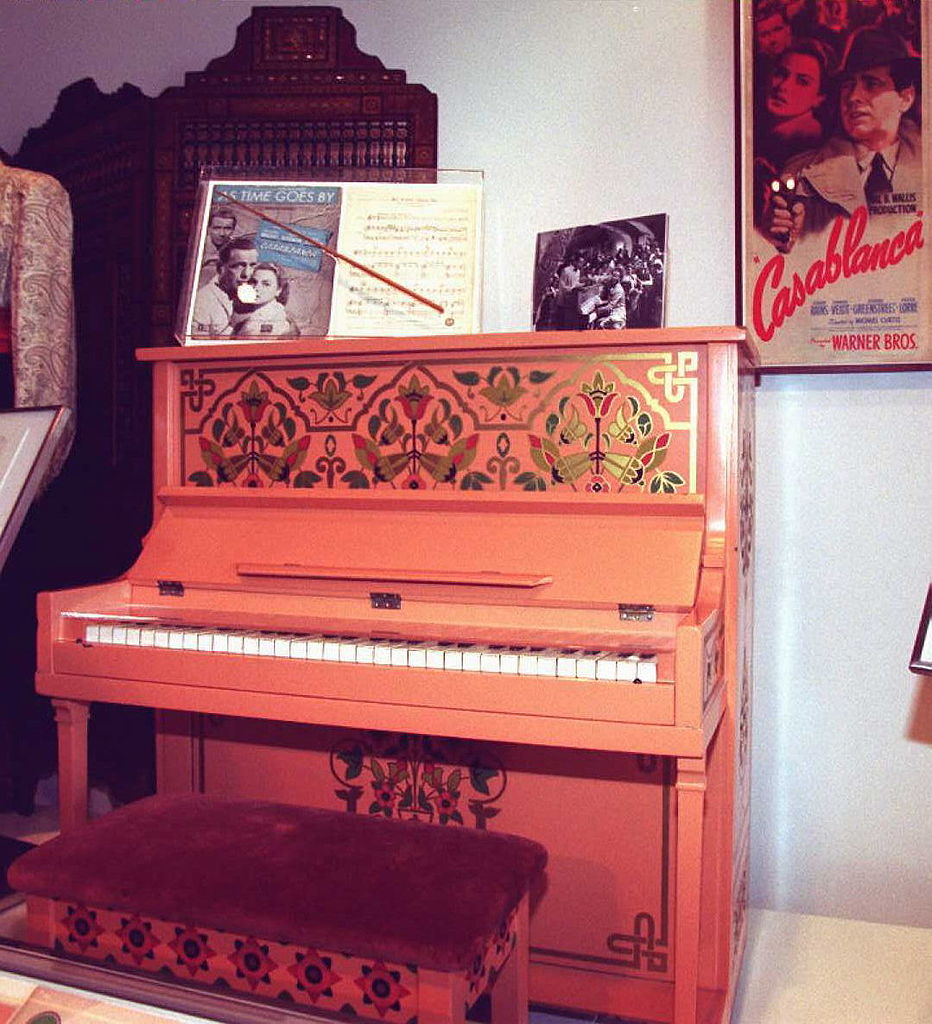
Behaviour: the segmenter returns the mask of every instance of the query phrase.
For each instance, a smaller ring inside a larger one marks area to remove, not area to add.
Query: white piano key
[[[290,639],[288,647],[288,657],[297,660],[307,660],[308,641],[306,637],[296,636]]]
[[[555,649],[547,649],[537,652],[535,676],[557,677],[557,661],[559,652]]]
[[[308,637],[307,642],[307,660],[323,660],[324,654],[324,638],[319,635],[313,635]]]
[[[194,630],[186,629],[182,631],[182,649],[190,651],[197,651],[199,647],[200,632]]]
[[[180,650],[184,649],[184,642],[185,630],[178,628],[170,628],[168,631],[168,648],[174,650]]]
[[[450,645],[444,649],[444,669],[448,671],[461,671],[463,667],[463,649],[457,645]]]
[[[655,658],[642,656],[637,663],[637,679],[642,683],[657,683],[657,666]]]
[[[357,659],[357,642],[356,638],[342,637],[339,643],[338,650],[338,660],[341,662],[355,663]]]
[[[160,648],[169,648],[168,629],[164,627],[156,627],[153,631],[153,646]]]
[[[227,641],[227,650],[229,654],[236,655],[241,655],[245,653],[245,642],[246,634],[239,632],[233,631],[228,634]]]
[[[617,677],[619,682],[634,682],[637,677],[638,656],[634,655],[627,655],[623,654],[619,656],[617,666]]]
[[[416,642],[411,642],[408,646],[408,667],[415,668],[425,668],[427,664],[426,659],[426,651],[423,645]]]
[[[500,655],[500,672],[504,674],[519,674],[519,662],[522,649],[513,647],[502,651]]]
[[[113,640],[113,623],[100,623],[98,642],[102,644],[112,644]]]
[[[210,649],[212,653],[230,653],[229,647],[230,633],[224,630],[216,630],[205,635],[209,637],[210,645]]]
[[[392,644],[384,640],[374,642],[374,664],[384,666],[392,665]]]
[[[581,680],[595,680],[597,665],[600,652],[593,650],[587,650],[580,653],[576,661],[576,677]]]
[[[396,642],[391,645],[390,650],[390,664],[394,667],[408,667],[408,647],[406,643],[402,642]]]
[[[323,660],[335,662],[339,661],[339,651],[340,645],[338,637],[326,636],[323,640]]]
[[[122,623],[116,623],[113,625],[112,640],[112,644],[123,646],[126,644],[126,625]]]
[[[476,672],[481,671],[481,662],[482,648],[472,645],[459,645],[462,652],[462,670]]]
[[[100,633],[100,623],[90,623],[85,626],[84,639],[86,643],[99,643]]]
[[[480,649],[480,671],[487,673],[499,674],[501,670],[501,652],[500,648],[489,647]]]
[[[363,640],[356,644],[356,662],[359,664],[374,664],[374,644],[368,640]]]
[[[606,654],[598,659],[596,665],[596,680],[614,682],[618,680],[618,668],[619,660],[616,656]]]
[[[141,627],[137,626],[127,626],[126,631],[125,642],[127,646],[140,646],[141,634]]]
[[[519,655],[519,662],[518,673],[521,675],[537,675],[537,663],[538,655],[543,652],[543,648],[528,648]]]
[[[573,679],[577,678],[577,668],[578,652],[574,650],[562,650],[557,653],[556,666],[556,674],[558,678],[567,679]]]
[[[259,652],[260,637],[258,633],[242,633],[243,643],[243,654],[250,656],[258,656]]]
[[[274,638],[274,657],[280,657],[287,658],[291,656],[291,644],[294,638],[291,634],[277,634]]]
[[[425,666],[431,669],[444,670],[445,649],[440,645],[430,645],[425,648]]]
[[[264,632],[259,634],[259,645],[258,654],[262,657],[275,657],[275,637]]]

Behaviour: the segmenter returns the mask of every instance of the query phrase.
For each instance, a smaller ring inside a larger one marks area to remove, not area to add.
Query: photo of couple
[[[197,255],[197,274],[183,329],[184,335],[201,340],[283,339],[327,334],[334,272],[333,262],[312,241],[326,245],[335,238],[340,221],[340,188],[272,187],[258,189],[237,184],[214,183]],[[288,224],[306,238],[289,232],[282,224]]]

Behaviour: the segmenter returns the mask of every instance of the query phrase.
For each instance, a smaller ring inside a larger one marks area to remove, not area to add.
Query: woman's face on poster
[[[265,268],[255,271],[250,283],[252,284],[255,290],[257,304],[264,304],[278,297],[281,290],[277,276],[274,271]]]
[[[771,76],[770,87],[766,103],[768,112],[777,119],[786,119],[798,116],[812,110],[820,104],[824,98],[821,87],[821,69],[817,58],[806,54],[790,53],[783,56],[778,62]]]

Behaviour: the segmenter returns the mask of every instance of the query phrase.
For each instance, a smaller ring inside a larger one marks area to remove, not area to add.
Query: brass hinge
[[[184,584],[180,581],[164,580],[157,580],[159,596],[164,596],[183,597],[185,592]]]
[[[374,609],[400,609],[402,606],[402,599],[400,593],[388,592],[370,592],[371,607]]]
[[[623,621],[652,621],[654,616],[654,606],[650,605],[628,604],[624,604],[618,603],[619,618]]]

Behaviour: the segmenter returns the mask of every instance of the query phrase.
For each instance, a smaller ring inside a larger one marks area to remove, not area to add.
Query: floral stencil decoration
[[[355,454],[364,471],[353,485],[364,487],[384,482],[410,490],[424,489],[433,480],[433,486],[443,483],[454,484],[474,459],[479,434],[463,435],[464,423],[446,397],[435,395],[427,381],[412,373],[406,383],[400,383],[394,397],[383,399],[367,423],[368,437],[358,433],[352,435]]]
[[[622,398],[614,381],[606,380],[600,370],[591,380],[583,382],[575,395],[563,395],[556,411],[547,416],[545,423],[546,436],[529,434],[531,456],[536,465],[545,472],[548,482],[555,485],[568,484],[577,490],[577,482],[585,481],[585,490],[594,493],[607,492],[632,486],[642,488],[649,483],[650,494],[673,493],[686,482],[678,472],[661,470],[671,439],[670,431],[655,429],[653,417],[632,393]]]
[[[276,483],[302,485],[298,471],[307,456],[311,440],[310,433],[296,438],[297,424],[284,402],[271,400],[268,391],[261,388],[257,380],[253,379],[247,388],[241,392],[238,401],[226,401],[211,425],[209,437],[202,435],[198,438],[201,457],[208,469],[191,474],[188,480],[201,486],[235,482],[244,487],[257,488]],[[314,473],[314,483],[321,478]],[[311,481],[304,481],[303,485],[308,486]]]

